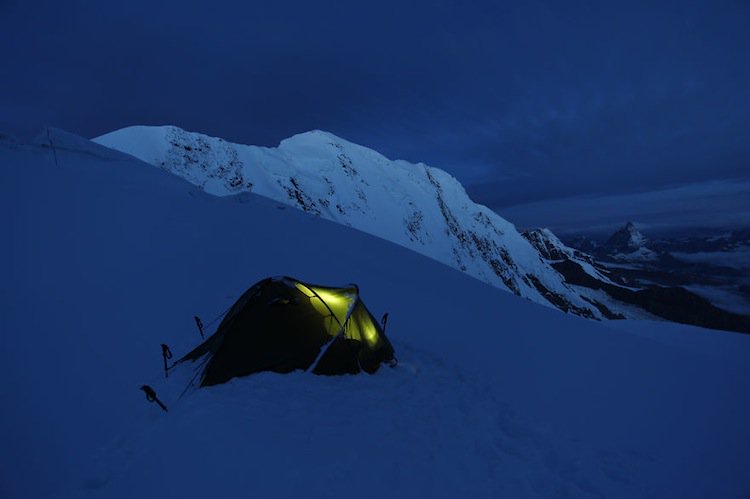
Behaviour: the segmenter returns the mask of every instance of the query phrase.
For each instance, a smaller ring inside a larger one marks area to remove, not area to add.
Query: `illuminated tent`
[[[214,334],[177,362],[202,361],[201,387],[224,383],[232,378],[263,371],[286,373],[296,370],[308,370],[316,374],[375,373],[382,362],[394,362],[394,350],[381,328],[360,299],[358,287],[334,288],[305,284],[288,277],[263,279],[246,291],[229,310]]]

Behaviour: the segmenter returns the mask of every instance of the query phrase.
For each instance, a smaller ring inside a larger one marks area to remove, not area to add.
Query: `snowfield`
[[[265,497],[396,497],[747,498],[750,494],[750,337],[672,324],[641,321],[596,322],[569,315],[515,296],[393,243],[251,193],[216,197],[166,172],[87,140],[52,130],[52,143],[20,144],[0,138],[0,217],[5,238],[0,248],[0,370],[4,392],[0,426],[0,498]],[[212,388],[183,392],[190,374],[184,370],[163,379],[159,343],[169,343],[177,358],[201,341],[191,319],[197,313],[207,323],[256,281],[271,275],[290,275],[312,283],[339,285],[355,281],[374,316],[391,313],[387,332],[401,363],[372,375],[320,377],[303,373],[254,375]],[[147,401],[138,386],[150,383],[169,408],[168,414]]]

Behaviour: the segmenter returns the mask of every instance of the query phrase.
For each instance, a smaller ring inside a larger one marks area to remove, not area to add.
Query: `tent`
[[[303,283],[290,277],[265,278],[247,290],[228,311],[214,334],[176,363],[201,361],[202,375],[200,386],[207,386],[223,383],[233,378],[263,371],[286,373],[296,370],[309,370],[316,374],[374,373],[383,362],[395,362],[394,350],[380,326],[361,301],[356,284],[343,288],[325,287]]]

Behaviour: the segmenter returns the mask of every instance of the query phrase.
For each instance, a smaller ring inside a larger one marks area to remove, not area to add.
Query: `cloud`
[[[630,194],[573,197],[509,206],[496,210],[504,217],[519,227],[525,228],[545,226],[560,234],[609,232],[629,221],[636,221],[641,226],[652,231],[662,231],[693,227],[714,228],[726,228],[747,227],[750,223],[750,179],[718,180],[674,186],[669,188]]]

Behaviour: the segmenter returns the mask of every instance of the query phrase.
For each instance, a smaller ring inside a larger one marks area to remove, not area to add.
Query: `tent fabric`
[[[359,289],[355,286],[336,288],[307,284],[289,277],[263,279],[247,290],[228,311],[214,334],[177,362],[202,360],[204,366],[200,386],[209,386],[225,382],[233,378],[264,371],[286,373],[296,370],[309,370],[314,373],[327,375],[364,372],[375,373],[381,363],[393,360],[394,350],[380,326],[367,309],[359,296]]]

